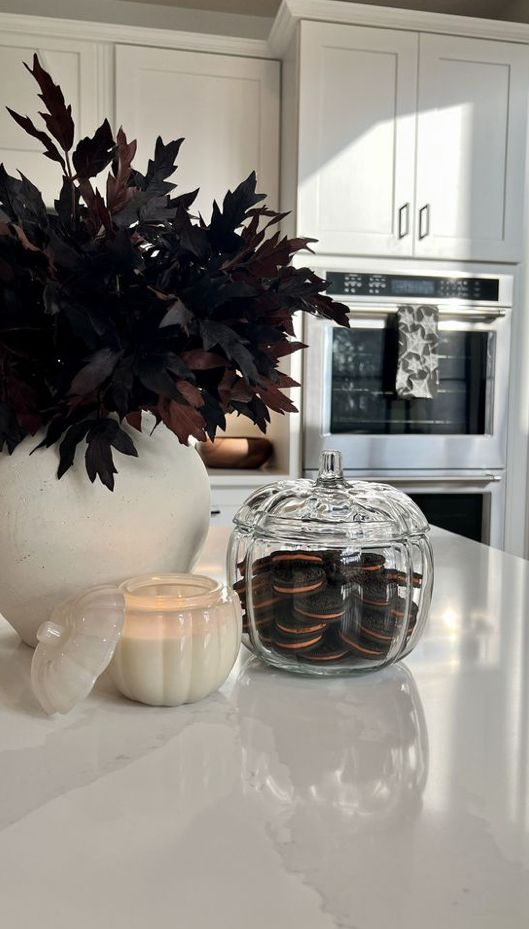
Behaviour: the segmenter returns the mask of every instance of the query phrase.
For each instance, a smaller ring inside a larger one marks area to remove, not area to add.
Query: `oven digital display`
[[[459,276],[415,275],[343,272],[330,271],[325,275],[329,284],[329,295],[336,297],[369,297],[425,299],[445,301],[456,301],[497,303],[499,298],[499,279],[491,277],[476,278]]]
[[[432,279],[408,278],[401,277],[393,279],[392,286],[392,294],[398,296],[428,296],[435,297],[436,293],[435,283]]]

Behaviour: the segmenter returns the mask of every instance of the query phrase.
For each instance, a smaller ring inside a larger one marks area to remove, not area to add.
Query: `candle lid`
[[[117,646],[123,625],[125,612],[124,595],[117,586],[99,586],[91,589],[65,602],[54,609],[49,620],[41,625],[37,633],[38,644],[32,659],[31,677],[33,690],[44,711],[51,715],[55,713],[65,714],[71,711],[75,705],[87,697],[99,677],[109,665]]]

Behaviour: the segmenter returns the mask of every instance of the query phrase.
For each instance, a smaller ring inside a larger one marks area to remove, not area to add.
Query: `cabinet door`
[[[422,257],[508,261],[519,259],[521,247],[526,125],[528,58],[527,47],[500,42],[435,35],[420,35],[420,46],[416,208],[416,254]]]
[[[185,137],[178,158],[178,169],[174,177],[180,192],[201,188],[194,206],[209,220],[213,199],[220,200],[253,170],[257,172],[259,192],[267,194],[270,205],[277,206],[279,150],[278,128],[279,118],[279,62],[213,54],[126,46],[116,46],[116,113],[118,123],[122,123],[129,138],[136,137],[138,141],[137,165],[141,168],[152,154],[157,136],[161,135],[164,141]]]
[[[98,46],[92,43],[44,36],[35,37],[4,33],[0,38],[0,80],[1,94],[0,119],[0,161],[9,173],[17,176],[18,169],[39,187],[48,206],[52,205],[60,190],[62,181],[60,167],[42,155],[43,146],[36,140],[26,134],[14,121],[5,108],[6,104],[23,115],[29,115],[39,127],[46,128],[37,115],[42,106],[37,95],[39,91],[37,83],[24,67],[23,62],[32,63],[33,52],[37,52],[42,66],[50,72],[55,82],[61,85],[67,103],[71,103],[78,139],[93,132],[106,113],[100,113],[99,101],[105,93],[99,93],[97,57]]]
[[[298,233],[319,239],[315,247],[318,252],[334,254],[410,255],[413,248],[413,213],[417,46],[417,34],[373,28],[302,22],[300,69],[300,108],[298,206]]]

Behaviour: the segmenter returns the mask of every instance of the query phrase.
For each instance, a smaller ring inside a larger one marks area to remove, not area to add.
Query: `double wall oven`
[[[513,275],[475,270],[385,269],[346,270],[336,265],[318,268],[330,283],[329,293],[350,307],[350,330],[311,317],[307,323],[303,406],[304,470],[308,476],[316,472],[321,451],[325,446],[341,449],[349,476],[377,478],[399,486],[414,497],[432,523],[500,547],[503,542],[511,311],[513,302]],[[402,305],[426,305],[439,307],[439,387],[435,399],[402,399],[395,392],[398,351],[397,309]]]

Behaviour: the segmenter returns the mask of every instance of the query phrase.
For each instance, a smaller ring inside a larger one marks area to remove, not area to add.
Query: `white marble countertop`
[[[435,530],[436,586],[429,628],[414,654],[403,664],[366,677],[328,680],[301,678],[265,668],[243,649],[237,666],[221,692],[194,706],[160,710],[126,702],[103,678],[90,698],[69,716],[49,719],[41,716],[28,688],[31,652],[0,619],[0,926],[12,929],[337,929],[527,929],[529,922],[529,562]],[[215,529],[199,567],[214,574],[220,572],[227,533]]]

